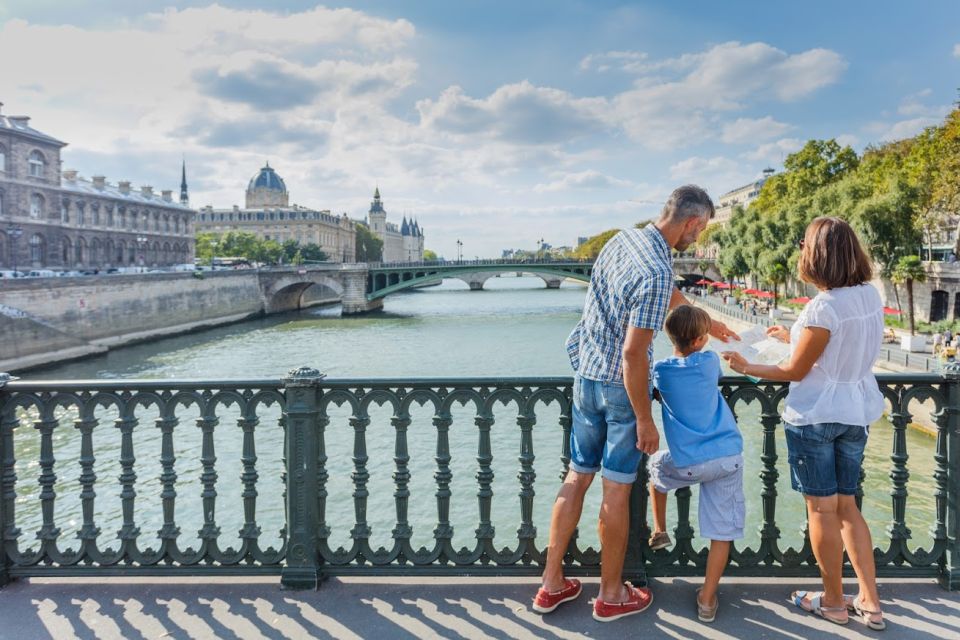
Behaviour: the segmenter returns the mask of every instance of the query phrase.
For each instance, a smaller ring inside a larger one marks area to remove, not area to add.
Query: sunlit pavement
[[[240,579],[39,579],[16,581],[0,591],[0,638],[23,639],[234,638],[243,640],[309,638],[520,638],[781,638],[960,638],[960,593],[945,592],[931,580],[882,579],[880,591],[888,627],[884,633],[871,631],[855,618],[844,628],[800,611],[786,600],[792,589],[817,589],[818,581],[775,579],[727,579],[720,589],[721,605],[715,624],[703,624],[696,619],[694,599],[698,580],[661,578],[652,583],[656,600],[648,611],[611,623],[598,623],[591,618],[591,601],[597,590],[597,580],[587,580],[581,598],[544,617],[533,613],[528,606],[538,584],[532,579],[407,578],[326,580],[318,591],[282,591],[274,578]],[[847,580],[847,592],[855,592],[855,583]]]

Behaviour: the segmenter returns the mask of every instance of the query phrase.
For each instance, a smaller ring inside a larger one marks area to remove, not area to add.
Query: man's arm
[[[715,338],[723,342],[727,342],[731,339],[740,340],[739,336],[722,322],[717,320],[711,319],[710,335]],[[674,286],[669,303],[669,309],[673,309],[678,306],[684,304],[691,304],[685,296],[680,291],[677,287]]]
[[[653,340],[654,330],[629,326],[622,353],[624,384],[636,417],[637,427],[637,448],[647,454],[655,453],[659,447],[659,434],[653,421],[651,401],[649,393],[649,381],[650,367],[648,349]]]

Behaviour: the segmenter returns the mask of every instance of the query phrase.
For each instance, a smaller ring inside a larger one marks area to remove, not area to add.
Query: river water
[[[299,365],[313,366],[333,378],[527,376],[571,375],[562,343],[582,312],[585,287],[567,282],[558,290],[547,290],[538,278],[500,278],[489,279],[486,291],[472,292],[459,280],[386,298],[383,314],[342,319],[337,308],[316,308],[115,350],[106,355],[27,374],[34,379],[145,378],[276,378]],[[520,520],[517,474],[520,448],[515,406],[500,409],[492,433],[494,454],[493,513],[498,547],[513,545]],[[455,528],[454,547],[470,546],[478,520],[474,410],[455,408],[450,432],[453,470],[451,520]],[[430,546],[437,516],[434,479],[435,432],[431,423],[432,409],[414,407],[409,434],[411,481],[410,521],[414,528],[414,546]],[[368,437],[370,488],[367,518],[373,530],[372,546],[388,546],[395,521],[393,490],[393,430],[388,409],[372,409]],[[327,437],[329,481],[328,520],[332,527],[331,544],[348,546],[355,516],[351,494],[353,431],[346,408],[332,411]],[[263,527],[263,545],[278,543],[283,520],[281,471],[282,440],[276,405],[263,411],[257,431],[258,523]],[[143,533],[139,547],[157,546],[155,534],[162,522],[160,504],[159,430],[152,426],[157,412],[144,408],[135,435],[137,486],[136,520]],[[236,543],[242,523],[240,434],[233,415],[225,409],[216,431],[218,483],[217,520],[223,531],[222,548]],[[96,517],[102,546],[116,546],[115,535],[120,526],[118,431],[110,426],[117,413],[109,407],[97,410],[101,422],[94,434],[97,481]],[[200,493],[200,430],[191,425],[198,412],[184,409],[176,434],[177,474],[177,520],[183,530],[181,546],[197,546],[196,533],[202,524]],[[540,547],[546,543],[550,509],[559,483],[561,442],[555,406],[538,409],[534,439],[537,477],[534,517]],[[878,547],[886,548],[885,528],[891,519],[890,483],[892,428],[883,420],[873,427],[867,453],[864,511]],[[55,433],[57,517],[64,541],[71,541],[81,523],[79,503],[79,434],[69,424],[76,414],[66,410]],[[920,546],[929,547],[928,529],[933,521],[933,439],[911,431],[908,436],[910,478],[907,522]],[[22,545],[32,545],[40,520],[38,477],[39,438],[32,428],[17,428],[18,520]],[[745,441],[747,516],[746,544],[756,549],[761,518],[759,482],[761,433],[756,404],[737,408]],[[802,499],[790,489],[782,430],[778,430],[779,471],[777,519],[785,547],[802,545],[804,520]],[[580,534],[581,544],[597,546],[594,519],[600,502],[599,482],[589,494]],[[661,336],[655,345],[657,357],[669,353],[669,344]],[[667,517],[676,517],[672,503]]]

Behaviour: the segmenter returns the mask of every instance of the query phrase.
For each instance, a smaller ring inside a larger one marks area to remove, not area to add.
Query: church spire
[[[185,167],[185,157],[182,164],[182,177],[180,191],[180,204],[184,206],[189,206],[188,186],[187,185]]]

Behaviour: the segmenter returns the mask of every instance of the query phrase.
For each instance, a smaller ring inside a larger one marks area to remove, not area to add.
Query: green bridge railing
[[[282,380],[179,381],[175,380],[11,381],[0,387],[0,583],[29,576],[280,574],[283,587],[312,589],[327,575],[537,575],[544,558],[534,520],[534,495],[550,504],[569,459],[571,378],[332,380],[303,367]],[[877,376],[890,407],[889,491],[892,515],[884,542],[875,551],[880,576],[935,576],[946,589],[960,589],[960,376],[890,374]],[[731,377],[721,379],[722,392],[739,416],[742,430],[762,429],[759,465],[760,544],[733,550],[729,574],[746,576],[810,576],[818,574],[807,537],[800,548],[781,548],[777,483],[786,466],[776,437],[786,386]],[[707,549],[695,547],[690,489],[676,492],[675,546],[655,553],[646,546],[646,474],[641,472],[631,498],[631,534],[624,573],[639,584],[656,575],[695,575],[703,572]],[[906,523],[910,477],[907,431],[912,409],[929,410],[937,430],[931,462],[933,508],[929,531],[916,540]],[[580,546],[575,535],[566,556],[569,575],[599,575],[599,552]],[[494,514],[495,503],[510,513],[512,545],[498,548],[496,520],[503,521],[503,509]],[[457,547],[454,525],[466,515],[475,527],[467,545]],[[558,473],[537,480],[536,458],[552,460]],[[425,545],[415,542],[425,523],[434,528]],[[265,513],[283,525],[267,536]],[[224,519],[240,523],[238,529],[223,531]],[[465,428],[459,417],[465,412],[474,424]]]

